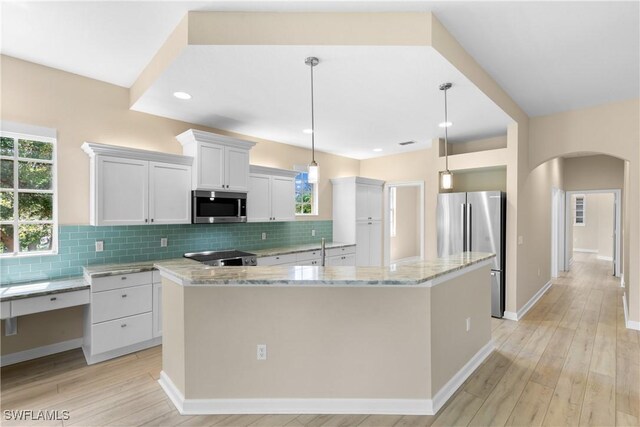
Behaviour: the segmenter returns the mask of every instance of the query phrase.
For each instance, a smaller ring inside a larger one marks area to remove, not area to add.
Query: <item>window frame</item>
[[[311,213],[297,213],[294,206],[294,215],[297,217],[301,217],[318,216],[319,207],[318,192],[318,183],[307,183],[313,187],[313,202],[311,205]],[[305,165],[294,165],[293,170],[300,173],[308,173],[308,167]],[[294,205],[295,203],[295,197],[297,197],[297,190],[294,188]],[[295,188],[295,182],[297,179],[297,174],[294,178],[294,186]]]
[[[586,224],[586,196],[583,194],[576,194],[573,205],[574,215],[573,226],[580,226],[584,227]],[[582,222],[578,222],[578,199],[582,199],[581,214]]]
[[[0,159],[13,161],[13,190],[2,189],[3,192],[12,192],[14,196],[13,204],[13,221],[0,221],[0,225],[13,225],[14,251],[0,254],[0,258],[23,258],[37,256],[57,255],[59,247],[58,224],[58,181],[57,177],[58,167],[58,161],[57,156],[58,148],[54,130],[49,129],[3,122],[0,128],[0,136],[14,139],[14,149],[13,156],[0,155]],[[19,189],[19,161],[35,162],[51,164],[51,177],[52,181],[51,190]],[[20,221],[19,216],[19,193],[42,194],[52,194],[52,220],[38,220]],[[52,242],[50,250],[25,252],[20,252],[19,229],[20,224],[52,224]],[[48,143],[52,144],[52,160],[19,157],[19,139]]]

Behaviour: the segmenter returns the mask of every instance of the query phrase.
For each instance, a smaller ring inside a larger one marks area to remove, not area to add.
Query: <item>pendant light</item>
[[[313,73],[313,69],[319,62],[318,58],[314,57],[307,57],[305,60],[305,64],[310,66],[311,86],[311,131],[312,153],[312,160],[308,167],[308,183],[317,183],[319,178],[319,168],[318,164],[315,160],[315,133],[314,110],[314,94]]]
[[[448,170],[448,128],[451,124],[448,120],[447,95],[447,91],[452,87],[452,83],[444,83],[439,86],[440,91],[444,91],[444,108],[445,114],[443,126],[445,130],[445,171],[440,172],[440,185],[441,189],[445,190],[449,190],[453,188],[453,177],[452,173]]]

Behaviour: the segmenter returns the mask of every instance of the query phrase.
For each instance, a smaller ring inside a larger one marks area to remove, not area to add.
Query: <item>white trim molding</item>
[[[186,399],[183,394],[164,371],[161,372],[158,382],[181,415],[226,414],[370,414],[393,415],[434,415],[495,348],[492,340],[477,352],[435,395],[434,399],[342,399],[312,398],[274,399],[270,398],[242,399]]]
[[[624,274],[621,274],[620,279],[620,287],[625,288],[626,284],[625,281]]]
[[[573,250],[574,252],[587,253],[593,253],[597,254],[598,252],[598,250],[594,249],[588,249],[578,248],[574,248]]]
[[[624,312],[625,324],[626,328],[636,330],[640,330],[640,322],[636,321],[632,321],[628,319],[628,308],[626,298],[626,292],[624,292],[622,297],[623,301],[623,308]]]
[[[191,166],[193,162],[193,157],[172,154],[138,149],[120,146],[116,146],[89,142],[84,142],[81,147],[84,152],[92,159],[99,155],[102,155],[132,159],[151,161]]]
[[[552,285],[551,279],[539,290],[533,296],[523,307],[516,312],[505,311],[504,318],[508,320],[518,321],[523,318],[526,314],[538,301],[547,291]]]
[[[5,355],[0,357],[0,366],[6,366],[46,356],[74,349],[82,347],[83,337],[30,349]]]
[[[609,261],[613,261],[613,257],[609,256],[596,255],[598,260]]]

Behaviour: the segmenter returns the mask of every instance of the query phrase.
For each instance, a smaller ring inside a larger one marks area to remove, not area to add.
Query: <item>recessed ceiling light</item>
[[[442,122],[437,125],[442,128],[447,127],[448,127],[452,126],[452,122]]]
[[[303,131],[302,132],[306,134],[312,134],[313,132],[313,130],[311,129],[303,129]]]
[[[376,148],[372,150],[375,152],[381,152],[384,150],[381,148]]]
[[[174,97],[175,97],[182,100],[188,100],[192,98],[193,97],[189,94],[185,92],[178,91],[173,93]]]

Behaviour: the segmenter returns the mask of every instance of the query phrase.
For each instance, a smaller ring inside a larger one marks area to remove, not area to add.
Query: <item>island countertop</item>
[[[157,261],[154,265],[162,275],[181,285],[190,286],[261,285],[288,285],[292,286],[309,285],[395,285],[406,286],[425,285],[430,281],[439,277],[491,259],[496,254],[476,252],[467,252],[441,258],[392,265],[387,267],[353,267],[341,266],[329,267],[307,266],[233,267],[214,267],[201,264],[195,264],[191,261],[183,258]]]

